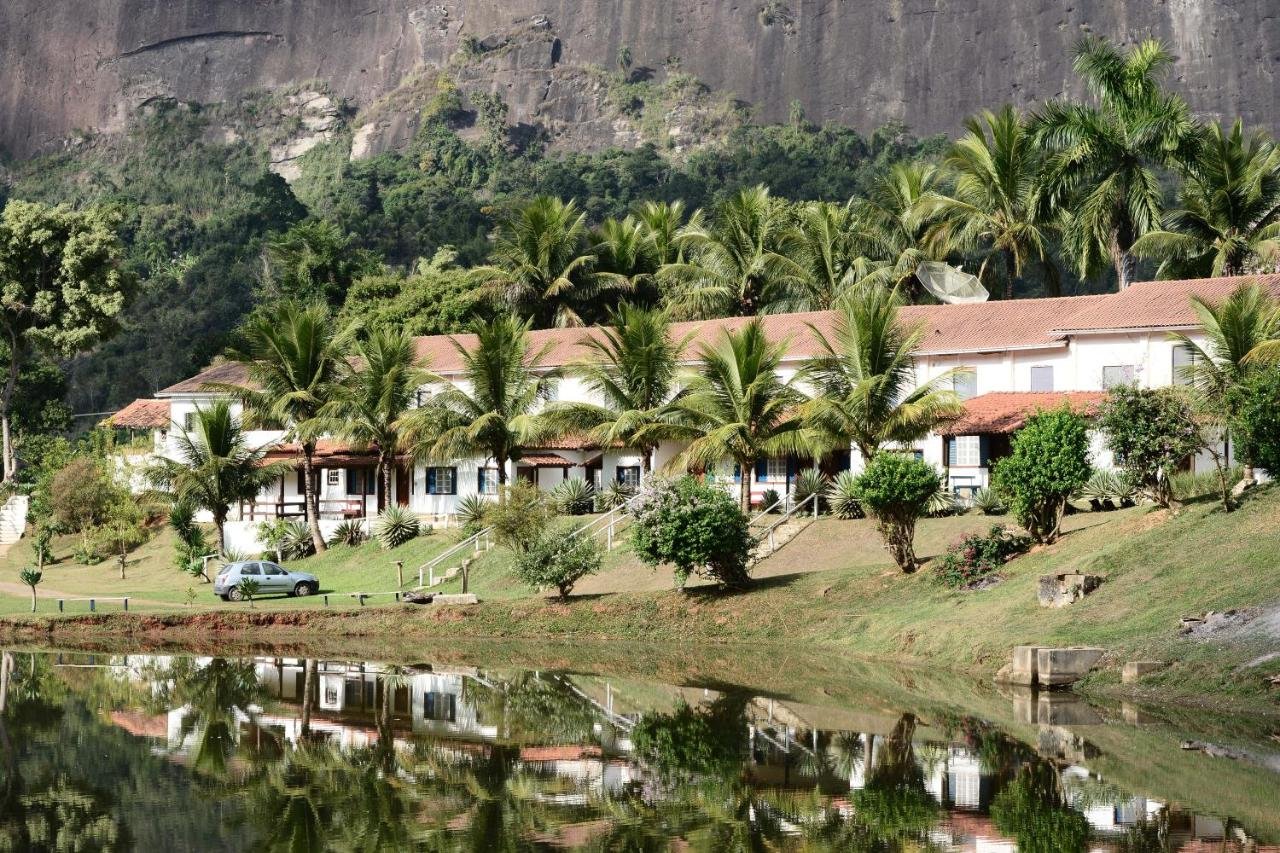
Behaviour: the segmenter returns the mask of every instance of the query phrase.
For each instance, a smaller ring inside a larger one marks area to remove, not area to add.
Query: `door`
[[[395,484],[395,497],[397,505],[403,507],[407,507],[410,502],[410,486],[412,474],[410,470],[404,466],[396,465],[394,476]]]
[[[262,563],[263,575],[263,585],[264,591],[269,591],[273,593],[289,592],[290,580],[288,573],[282,568],[272,563]]]

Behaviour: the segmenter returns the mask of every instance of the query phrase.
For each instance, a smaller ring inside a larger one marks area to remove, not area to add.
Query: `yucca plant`
[[[281,530],[279,541],[279,549],[281,557],[286,560],[295,560],[304,558],[315,553],[314,545],[309,527],[304,520],[295,520],[285,524]]]
[[[484,517],[490,505],[485,499],[478,495],[473,494],[462,497],[458,502],[455,510],[458,521],[464,535],[470,536],[478,532],[485,526]]]
[[[838,518],[846,520],[865,518],[865,513],[858,495],[857,476],[851,471],[843,471],[838,474],[827,488],[826,499],[832,510]]]
[[[953,515],[959,511],[960,507],[955,495],[940,478],[938,487],[929,498],[925,506],[925,514],[929,517],[941,517]]]
[[[587,514],[592,511],[595,501],[595,489],[589,482],[583,479],[575,478],[564,480],[549,493],[557,514],[574,516]]]
[[[989,516],[1002,514],[1007,510],[1000,496],[995,490],[983,487],[974,491],[971,498],[971,506],[981,514]]]
[[[342,546],[353,547],[361,544],[368,538],[362,521],[356,520],[345,520],[334,531],[329,541],[330,546]]]
[[[608,511],[624,504],[634,496],[635,492],[631,486],[621,481],[615,481],[608,484],[597,493],[596,506],[598,511]]]
[[[1112,470],[1096,470],[1078,493],[1078,498],[1088,501],[1094,511],[1113,510],[1121,507],[1135,505],[1136,491],[1126,477]]]
[[[420,523],[417,516],[404,507],[393,505],[385,508],[374,520],[372,533],[385,549],[393,549],[417,537],[420,531]]]
[[[830,478],[815,467],[811,467],[798,472],[792,491],[793,505],[798,505],[814,495],[818,495],[819,511],[821,511],[824,504],[823,498],[830,482]]]
[[[768,510],[775,513],[780,512],[782,508],[775,505],[780,503],[781,496],[777,490],[773,489],[768,489],[763,492],[760,507],[761,510]]]

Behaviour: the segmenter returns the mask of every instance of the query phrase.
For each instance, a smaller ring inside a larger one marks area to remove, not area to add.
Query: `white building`
[[[990,463],[1007,451],[1010,437],[1034,411],[1067,403],[1086,411],[1101,400],[1109,386],[1126,382],[1152,388],[1179,382],[1178,367],[1190,360],[1189,352],[1170,338],[1174,332],[1200,338],[1199,322],[1190,302],[1192,295],[1216,303],[1245,281],[1256,281],[1280,296],[1280,276],[1145,282],[1115,294],[905,307],[901,320],[926,332],[915,361],[919,383],[953,370],[953,387],[966,402],[966,416],[914,445],[918,454],[944,471],[953,490],[962,493],[987,485]],[[464,495],[496,493],[497,472],[491,459],[474,458],[433,465],[405,460],[395,473],[389,499],[427,518],[448,519]],[[616,480],[638,482],[641,458],[630,449],[600,448],[570,439],[529,450],[521,460],[508,464],[508,477],[527,479],[548,490],[567,478],[587,478],[598,485]],[[188,427],[196,410],[217,398],[209,385],[245,381],[241,367],[223,363],[157,393],[155,400],[138,400],[112,418],[116,426],[153,430],[156,453],[174,456],[177,435]],[[344,518],[368,517],[387,502],[374,475],[375,454],[324,440],[318,448],[316,460],[322,517],[332,524]],[[829,331],[834,315],[828,311],[764,316],[763,323],[770,338],[788,343],[782,372],[789,377],[819,352],[813,329]],[[240,512],[244,520],[303,515],[301,472],[285,477]],[[546,347],[545,367],[569,367],[589,354],[580,344],[590,329],[552,329],[531,332],[533,351]],[[462,364],[458,349],[474,346],[474,335],[419,337],[417,348],[429,367],[447,380],[459,380]],[[755,501],[769,488],[784,493],[808,460],[781,458],[763,461],[749,476]],[[697,345],[744,325],[746,317],[675,324],[676,338],[692,335],[689,368]],[[277,459],[297,459],[297,448],[285,445],[280,432],[252,432],[251,439]],[[585,400],[590,396],[580,381],[570,376],[557,383],[556,399]],[[820,462],[827,471],[859,467],[856,452],[842,451]],[[655,468],[671,467],[682,448],[665,442],[656,453]],[[711,476],[736,482],[741,473],[728,466]],[[1110,463],[1099,444],[1095,461],[1103,467]],[[1208,457],[1190,462],[1197,470],[1209,465]]]

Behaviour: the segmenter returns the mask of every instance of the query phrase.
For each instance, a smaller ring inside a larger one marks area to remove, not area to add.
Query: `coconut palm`
[[[1147,40],[1124,53],[1101,38],[1086,38],[1077,45],[1073,66],[1096,101],[1095,106],[1060,100],[1048,102],[1032,115],[1033,138],[1051,151],[1046,164],[1046,187],[1063,213],[1064,244],[1075,259],[1080,275],[1087,276],[1109,258],[1122,290],[1132,281],[1137,263],[1131,248],[1142,235],[1157,228],[1161,218],[1161,190],[1156,168],[1193,162],[1201,132],[1181,97],[1161,91],[1160,79],[1174,58],[1158,41]]]
[[[582,339],[581,346],[591,352],[575,370],[598,402],[566,402],[549,405],[544,415],[549,428],[566,433],[582,433],[601,448],[619,445],[640,451],[642,475],[646,475],[652,470],[653,454],[659,440],[671,431],[667,408],[675,393],[677,360],[685,342],[671,340],[669,322],[665,313],[624,304],[610,315],[610,325]]]
[[[1171,339],[1190,350],[1190,363],[1182,367],[1182,377],[1194,390],[1203,409],[1221,423],[1229,424],[1235,414],[1235,391],[1244,384],[1252,372],[1280,353],[1280,307],[1256,282],[1239,285],[1224,301],[1214,304],[1195,296],[1190,297],[1205,339],[1203,346],[1185,333],[1171,334]],[[1251,460],[1245,459],[1244,479],[1251,482],[1254,476]]]
[[[837,307],[830,336],[810,325],[820,353],[802,373],[818,393],[804,405],[804,416],[813,429],[829,437],[830,444],[847,446],[851,441],[867,461],[887,444],[912,441],[929,434],[942,420],[957,416],[964,410],[955,392],[942,386],[951,380],[950,372],[922,385],[916,386],[914,355],[924,337],[924,329],[904,327],[899,315],[900,299],[897,292],[865,284]]]
[[[1280,150],[1266,134],[1259,132],[1246,137],[1239,119],[1226,134],[1218,123],[1208,126],[1201,155],[1188,166],[1188,173],[1180,193],[1180,207],[1166,214],[1161,228],[1143,235],[1131,249],[1136,256],[1162,259],[1159,274],[1166,277],[1234,276],[1243,274],[1251,263],[1265,262],[1274,264],[1280,257]]]
[[[757,460],[785,453],[812,451],[812,445],[798,412],[805,396],[778,373],[787,343],[769,341],[759,318],[753,319],[737,331],[725,331],[720,341],[703,343],[699,348],[700,369],[689,381],[687,391],[673,403],[672,412],[678,422],[671,435],[689,442],[680,458],[689,470],[706,470],[729,458],[738,464],[740,475],[740,499],[744,511],[750,509],[750,482]]]
[[[679,244],[687,259],[666,264],[658,275],[671,285],[669,300],[679,314],[694,317],[745,315],[789,310],[794,305],[805,280],[804,271],[793,257],[792,233],[785,203],[772,197],[767,187],[759,186],[739,192],[715,208],[709,227],[697,216],[680,231]]]
[[[932,213],[939,218],[929,232],[930,241],[938,241],[943,249],[982,250],[985,255],[977,276],[987,282],[991,261],[998,258],[1004,263],[1005,299],[1013,298],[1015,280],[1020,280],[1028,263],[1037,262],[1052,270],[1047,249],[1050,208],[1041,201],[1041,155],[1016,110],[1009,105],[996,112],[986,111],[966,122],[967,133],[953,145],[944,162],[955,177],[952,193],[931,195]],[[1049,282],[1056,282],[1056,275],[1048,275]]]
[[[459,382],[450,382],[404,418],[406,439],[417,457],[429,460],[449,460],[477,456],[489,457],[496,465],[499,485],[507,484],[507,464],[521,456],[525,448],[539,440],[545,428],[537,416],[537,410],[548,399],[560,372],[541,367],[549,348],[533,349],[529,335],[530,322],[504,315],[490,322],[478,322],[472,326],[474,341],[451,340],[463,364]]]
[[[379,327],[353,345],[354,363],[336,397],[327,404],[320,416],[329,420],[332,432],[364,448],[375,448],[378,456],[377,468],[384,502],[389,501],[391,493],[391,476],[397,460],[404,454],[403,420],[413,405],[418,389],[433,378],[425,369],[417,353],[413,338],[402,330]]]
[[[862,257],[855,264],[855,281],[867,280],[915,293],[919,284],[914,274],[922,262],[944,259],[948,251],[938,239],[929,240],[931,201],[940,185],[940,177],[937,167],[922,163],[897,163],[874,183],[867,198],[855,202],[855,210],[861,237],[865,244]]]
[[[650,247],[649,252],[655,263],[659,266],[678,262],[681,258],[679,235],[682,228],[686,225],[685,204],[679,200],[672,202],[645,201],[635,209],[634,216],[643,228],[645,238]]]
[[[147,473],[155,486],[173,495],[177,501],[210,512],[217,532],[217,545],[220,553],[226,553],[225,526],[232,507],[242,501],[255,500],[261,490],[283,475],[288,465],[263,465],[263,452],[249,445],[240,420],[233,416],[228,402],[220,399],[207,408],[197,408],[191,428],[177,435],[177,460],[162,459]]]
[[[579,326],[584,324],[583,312],[602,291],[628,289],[629,283],[625,276],[594,270],[598,258],[587,249],[588,231],[585,214],[579,211],[574,201],[565,202],[553,197],[541,196],[520,207],[500,224],[497,243],[492,255],[492,265],[478,268],[472,274],[489,296],[510,309],[535,319],[540,325]]]
[[[854,282],[864,277],[869,270],[865,255],[867,241],[861,231],[855,206],[852,201],[843,205],[827,202],[812,202],[800,207],[794,238],[796,260],[804,270],[806,296],[798,307],[808,310],[829,309]]]
[[[620,219],[608,218],[591,232],[591,249],[597,258],[597,271],[625,277],[629,283],[627,288],[639,304],[655,304],[659,298],[655,277],[659,265],[655,256],[655,248],[645,224],[630,215]]]
[[[350,366],[345,354],[354,336],[354,326],[339,327],[324,303],[303,304],[285,300],[251,316],[241,329],[239,344],[230,350],[227,357],[245,366],[248,381],[244,384],[211,384],[211,388],[231,393],[241,398],[249,425],[283,427],[289,439],[299,442],[304,481],[304,513],[317,554],[327,549],[319,524],[319,505],[314,457],[316,444],[328,423],[321,415],[324,407],[339,397]]]

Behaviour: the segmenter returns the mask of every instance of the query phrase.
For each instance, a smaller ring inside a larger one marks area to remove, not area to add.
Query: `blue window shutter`
[[[948,465],[954,465],[957,457],[957,438],[953,436],[948,439]]]
[[[426,472],[427,494],[436,494],[436,469],[432,467],[428,467]]]
[[[983,466],[987,466],[990,458],[990,444],[988,436],[982,435],[979,439],[979,464]]]
[[[735,482],[740,481],[741,477],[741,468],[739,464],[735,463],[733,473],[733,478]]]
[[[768,478],[768,464],[766,459],[758,459],[755,464],[755,476],[756,482],[766,482]]]
[[[477,493],[482,494],[484,493],[484,482],[485,468],[477,468]]]

